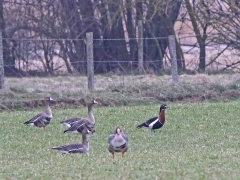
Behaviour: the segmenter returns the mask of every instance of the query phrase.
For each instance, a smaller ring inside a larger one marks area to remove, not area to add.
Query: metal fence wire
[[[87,49],[87,39],[33,39],[29,38],[23,39],[12,38],[10,39],[3,39],[4,70],[6,75],[24,76],[25,75],[48,75],[69,74],[76,73],[86,75],[87,73],[87,62],[88,58]],[[160,73],[166,71],[171,71],[171,58],[169,50],[169,42],[168,37],[155,37],[157,38],[127,39],[93,39],[92,44],[92,53],[94,69],[94,73],[107,73],[109,72],[127,74],[140,71],[138,69],[142,67],[141,71],[147,73],[151,72]],[[233,70],[238,69],[238,51],[234,49],[228,48],[223,51],[226,45],[217,45],[206,46],[206,70],[217,71],[229,69]],[[175,51],[179,53],[179,47],[183,56],[176,56],[177,64],[188,70],[197,70],[199,63],[199,47],[188,44],[177,43],[180,45],[175,47]],[[142,49],[140,46],[142,41]]]

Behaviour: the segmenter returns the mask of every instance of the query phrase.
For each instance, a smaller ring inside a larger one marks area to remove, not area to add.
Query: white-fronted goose
[[[159,115],[156,117],[154,117],[141,124],[137,126],[137,128],[141,128],[143,127],[148,128],[155,132],[156,129],[159,129],[164,125],[165,121],[165,109],[169,108],[168,107],[166,104],[162,104],[160,107]]]
[[[84,119],[84,118],[80,120],[75,122],[76,123],[73,123],[71,127],[64,131],[65,134],[66,132],[73,133],[83,133],[81,132],[85,129],[94,129],[91,131],[95,132],[94,127],[95,124],[90,123],[88,120],[89,119]]]
[[[55,147],[54,147],[51,149],[57,150],[64,154],[75,153],[87,153],[89,150],[89,141],[88,143],[86,135],[88,134],[92,134],[92,131],[87,130],[89,129],[84,129],[82,132],[82,143],[77,143],[66,145]]]
[[[84,118],[82,117],[78,117],[69,119],[61,122],[61,124],[63,124],[70,128],[64,131],[64,133],[67,132],[77,133],[81,133],[83,129],[88,128],[92,128],[93,130],[95,123],[95,119],[93,113],[93,105],[99,103],[95,100],[92,100],[88,105],[88,116]]]
[[[122,132],[120,127],[118,126],[117,125],[115,132],[116,133],[111,134],[108,138],[108,145],[109,143],[108,149],[111,154],[112,154],[112,158],[114,158],[114,153],[117,152],[122,152],[122,157],[124,157],[124,153],[128,150],[128,139],[127,135],[123,132]]]
[[[52,117],[52,112],[50,107],[49,105],[51,101],[52,101],[54,100],[50,97],[45,97],[45,108],[44,112],[38,114],[28,121],[24,123],[25,125],[30,126],[35,126],[39,128],[43,128],[45,131],[45,127],[49,124],[50,124],[50,120],[51,122],[53,115]]]

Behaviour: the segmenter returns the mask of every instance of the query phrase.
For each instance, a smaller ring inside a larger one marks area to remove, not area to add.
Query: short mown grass
[[[63,134],[64,127],[60,125],[60,121],[70,117],[81,116],[86,116],[87,112],[86,108],[68,109],[53,109],[53,113],[54,117],[51,124],[44,130],[31,127],[26,127],[23,123],[36,114],[39,110],[30,111],[0,112],[1,122],[0,130],[1,134],[0,142],[1,164],[0,179],[52,179],[84,179],[95,180],[104,179],[108,180],[117,179],[219,179],[239,179],[240,169],[240,123],[239,119],[240,115],[240,102],[232,102],[222,103],[181,103],[177,104],[173,103],[168,103],[169,108],[166,111],[166,123],[162,128],[154,133],[144,129],[135,129],[136,125],[158,114],[160,104],[155,104],[144,106],[103,107],[95,106],[94,111],[96,121],[96,134],[87,136],[90,143],[90,152],[88,154],[77,154],[63,155],[58,152],[50,149],[51,147],[80,141],[82,136],[73,134]],[[120,125],[125,132],[129,137],[129,149],[124,158],[117,154],[113,160],[107,149],[107,136],[112,133],[117,125]]]

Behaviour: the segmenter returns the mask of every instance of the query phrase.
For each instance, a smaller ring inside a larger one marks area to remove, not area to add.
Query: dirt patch
[[[7,102],[3,104],[0,104],[0,109],[9,111],[10,110],[27,110],[44,107],[44,101],[42,100],[30,100],[28,101],[23,101],[11,102]],[[50,106],[59,109],[68,108],[72,108],[83,107],[87,106],[87,104],[88,100],[82,98],[80,99],[71,99],[67,98],[69,99],[59,100],[55,100],[51,102]],[[112,105],[112,102],[108,102],[102,99],[97,98],[96,100],[97,100],[100,106],[107,106]]]

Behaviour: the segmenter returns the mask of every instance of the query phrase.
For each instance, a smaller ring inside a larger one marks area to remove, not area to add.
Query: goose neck
[[[82,144],[85,145],[88,143],[87,140],[86,133],[82,133]]]
[[[92,111],[93,104],[89,104],[88,107],[88,116],[89,120],[91,123],[95,123],[95,119],[93,113],[93,109]]]
[[[48,102],[46,102],[45,105],[45,110],[46,114],[51,115],[52,113],[51,109]]]
[[[166,110],[162,109],[159,114],[158,118],[161,123],[164,124],[165,122],[165,111]]]

